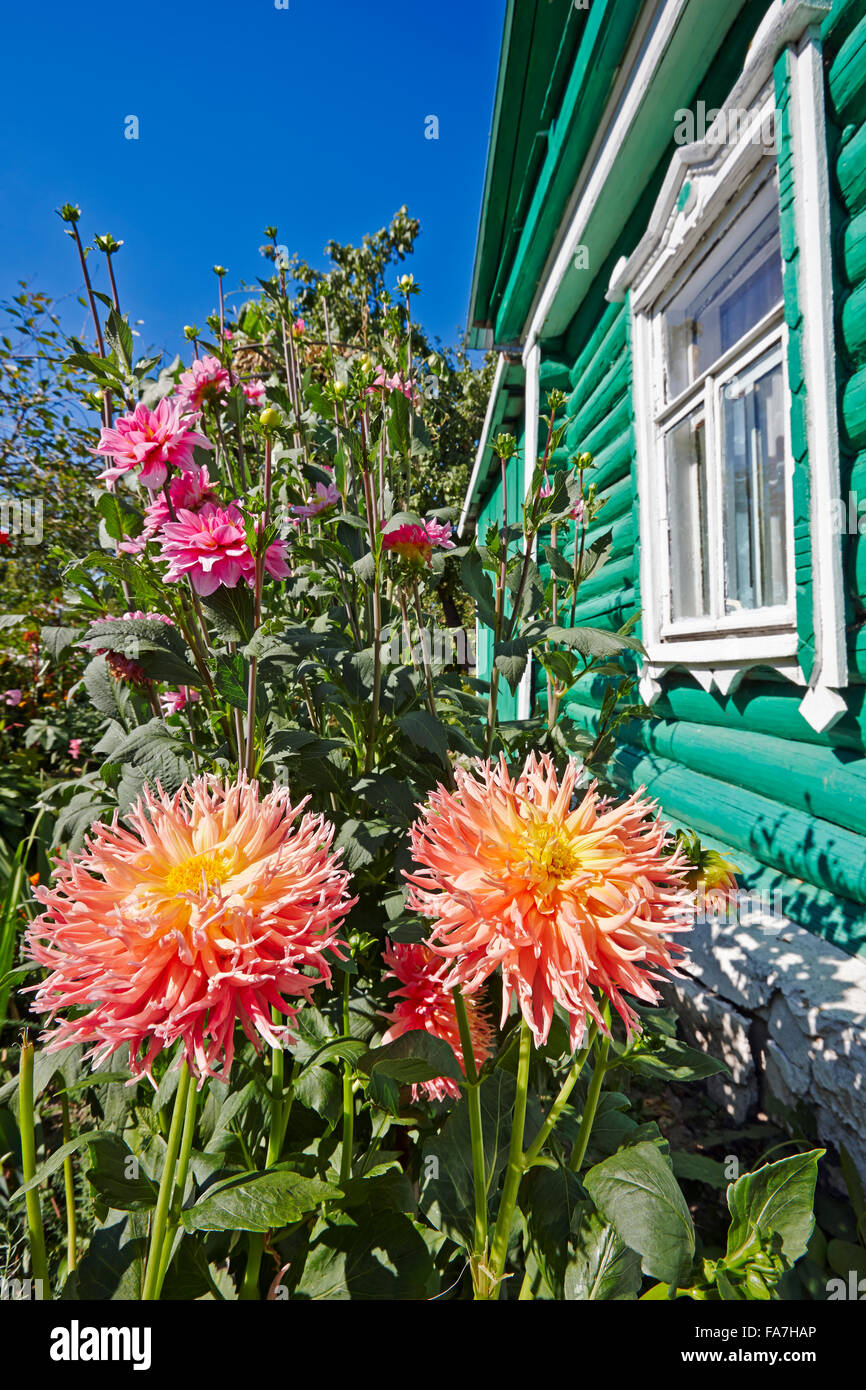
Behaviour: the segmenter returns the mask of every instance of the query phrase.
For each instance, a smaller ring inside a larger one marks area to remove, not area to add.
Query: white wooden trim
[[[841,552],[834,530],[833,499],[840,495],[829,176],[826,153],[823,78],[820,44],[812,25],[826,13],[826,3],[775,2],[752,43],[744,71],[715,124],[752,101],[754,114],[734,147],[720,146],[712,127],[705,142],[681,149],[674,157],[644,236],[632,256],[615,267],[607,298],[621,301],[630,290],[633,325],[637,468],[641,538],[641,582],[644,642],[649,655],[641,679],[646,698],[657,698],[664,670],[683,665],[707,688],[733,687],[732,667],[769,664],[799,684],[806,684],[796,662],[797,640],[793,607],[789,631],[774,629],[767,611],[743,620],[735,636],[727,619],[714,624],[712,636],[663,623],[670,604],[664,489],[658,486],[659,448],[656,430],[662,414],[665,427],[697,401],[693,391],[666,406],[659,400],[660,327],[654,310],[713,224],[723,219],[733,185],[746,183],[761,161],[761,148],[749,135],[775,105],[773,67],[780,50],[790,44],[792,133],[800,300],[804,313],[804,367],[807,401],[817,659],[812,685],[800,708],[804,718],[818,730],[828,728],[845,712],[844,700],[835,693],[848,682]],[[789,576],[793,579],[793,538],[789,532]],[[687,200],[681,197],[685,184],[692,185]],[[721,663],[721,685],[716,680],[717,663]]]
[[[523,355],[525,375],[524,477],[523,494],[524,502],[528,501],[538,454],[540,395],[539,375],[541,362],[541,346],[534,339],[527,347]],[[525,672],[518,687],[517,698],[517,717],[522,720],[530,718],[532,699],[533,659],[530,651]],[[537,550],[537,538],[533,544],[533,550]]]
[[[806,34],[791,64],[792,87],[791,102],[794,119],[794,204],[798,246],[798,291],[803,314],[812,532],[816,626],[818,638],[819,684],[834,689],[844,688],[848,681],[844,586],[841,550],[834,528],[833,500],[841,495],[835,352],[830,184],[825,134],[824,77],[820,45],[813,34]]]
[[[623,64],[623,74],[608,103],[599,125],[600,132],[584,166],[590,171],[567,229],[560,240],[560,248],[541,288],[536,305],[530,312],[530,321],[526,337],[529,342],[541,337],[551,310],[579,246],[597,200],[604,195],[627,136],[639,113],[647,89],[691,0],[667,0],[634,38],[631,50]],[[647,42],[647,29],[651,23],[656,24]]]
[[[459,538],[462,538],[470,510],[478,478],[486,458],[491,430],[503,377],[506,367],[506,355],[500,352],[489,397],[484,422],[474,463],[457,528]]]

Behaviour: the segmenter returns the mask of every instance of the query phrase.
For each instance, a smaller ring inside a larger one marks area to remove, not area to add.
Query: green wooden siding
[[[523,466],[524,433],[520,432],[519,451],[508,463],[506,473],[507,520],[509,525],[518,520],[523,500]],[[498,472],[490,482],[479,512],[477,530],[479,540],[483,545],[489,526],[502,527],[503,507],[501,477]],[[477,676],[479,680],[489,682],[493,666],[493,632],[479,625],[477,649]],[[507,682],[500,676],[498,695],[498,715],[501,720],[508,721],[517,719],[518,705],[517,692],[512,692]]]
[[[725,850],[742,871],[741,884],[751,891],[778,892],[784,914],[849,952],[866,954],[866,593],[866,534],[840,536],[847,584],[850,685],[846,692],[847,713],[833,728],[819,734],[798,713],[804,690],[767,669],[749,670],[733,694],[708,693],[684,670],[666,674],[653,721],[636,721],[624,729],[612,772],[624,789],[647,788],[671,823],[696,829],[708,845]],[[603,265],[593,265],[591,286],[582,285],[571,324],[561,336],[542,345],[541,406],[552,385],[568,391],[568,412],[574,417],[554,466],[565,467],[578,452],[592,452],[599,495],[606,500],[594,533],[611,530],[614,548],[604,569],[585,586],[574,620],[613,628],[640,611],[638,510],[628,305],[606,303],[605,292],[615,260],[631,253],[643,232],[675,148],[674,144],[641,186],[615,174],[607,191],[634,187],[634,202],[627,225]],[[838,0],[823,30],[834,231],[842,498],[852,491],[866,504],[866,0]],[[784,54],[776,68],[784,278],[795,473],[795,559],[800,660],[807,677],[813,669],[814,649],[807,408],[801,361],[801,317],[788,120],[788,58]],[[769,3],[749,1],[700,91],[709,104],[722,104]],[[595,726],[606,683],[598,678],[580,683],[565,702],[565,711],[588,731]],[[486,496],[482,516],[499,516],[498,484]],[[535,258],[530,257],[513,272],[528,271],[523,293],[534,289]],[[535,666],[535,698],[544,699],[543,673]],[[572,534],[563,527],[558,538],[565,554],[570,553]],[[670,92],[671,117],[684,96]]]

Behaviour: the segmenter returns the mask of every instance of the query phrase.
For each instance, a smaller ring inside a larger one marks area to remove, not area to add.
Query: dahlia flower
[[[384,1046],[411,1030],[423,1031],[448,1043],[465,1074],[465,1066],[453,993],[443,983],[442,977],[447,972],[442,959],[422,943],[398,944],[389,942],[383,953],[383,961],[389,968],[382,978],[396,978],[400,985],[389,994],[398,1001],[392,1012],[387,1015],[391,1025],[382,1040]],[[473,998],[465,1001],[475,1063],[479,1068],[492,1051],[493,1028],[482,1009]],[[430,1100],[442,1100],[447,1096],[457,1098],[461,1091],[454,1078],[439,1077],[412,1086],[412,1099],[417,1101],[421,1092]]]
[[[453,549],[455,545],[451,539],[451,526],[432,519],[420,524],[404,524],[383,535],[383,548],[394,552],[409,562],[416,565],[425,564],[430,566],[434,548]]]
[[[163,524],[161,535],[161,555],[170,563],[165,577],[168,582],[176,582],[188,575],[196,593],[205,596],[212,594],[220,585],[234,589],[242,578],[251,585],[255,577],[255,559],[247,543],[244,517],[234,503],[225,508],[207,503],[198,513],[183,508],[178,511],[177,520]],[[289,573],[285,560],[285,542],[275,540],[267,549],[265,556],[265,569],[273,577],[279,579],[287,577]]]
[[[255,406],[265,399],[266,389],[264,382],[260,379],[251,379],[250,381],[243,384],[243,389],[244,395],[248,403]]]
[[[72,761],[76,761],[80,758],[81,752],[82,738],[73,738],[69,740],[68,749],[69,756]]]
[[[231,378],[226,368],[214,356],[207,356],[193,362],[191,369],[182,373],[179,379],[177,390],[178,395],[189,411],[199,412],[205,401],[214,400],[220,395],[229,391],[231,384]]]
[[[205,436],[192,430],[183,405],[179,400],[162,399],[152,411],[141,401],[131,415],[120,417],[111,428],[102,428],[99,443],[93,453],[114,459],[113,465],[99,475],[111,491],[118,478],[140,467],[138,481],[151,491],[159,491],[166,481],[170,465],[182,469],[195,469],[193,450],[195,446],[209,450],[212,446]]]
[[[416,406],[420,401],[420,397],[416,389],[416,382],[414,378],[406,380],[400,372],[388,377],[383,367],[379,369],[372,384],[366,388],[366,395],[374,395],[378,392],[387,391],[399,391]]]
[[[192,471],[179,473],[173,476],[167,486],[171,504],[171,511],[164,490],[155,494],[144,510],[144,527],[137,537],[120,543],[118,549],[123,553],[140,554],[148,543],[157,537],[166,523],[182,509],[196,512],[209,503],[217,504],[219,500],[206,467]]]
[[[11,688],[4,691],[4,702],[6,706],[15,707],[21,704],[23,697],[23,691],[19,688]]]
[[[56,865],[53,885],[34,890],[44,910],[27,931],[30,957],[51,972],[35,989],[33,1009],[53,1023],[60,1010],[84,1009],[46,1033],[50,1051],[83,1042],[97,1064],[128,1042],[133,1075],[150,1074],[157,1054],[179,1040],[191,1069],[198,1078],[230,1073],[236,1020],[251,1041],[283,1046],[291,1039],[291,1027],[273,1025],[272,1006],[293,1023],[297,1010],[292,998],[310,999],[315,986],[332,982],[328,954],[342,958],[336,932],[353,901],[348,900],[349,877],[330,848],[335,830],[322,816],[307,813],[295,824],[306,802],[293,807],[287,787],[277,787],[262,798],[257,783],[242,776],[236,784],[204,775],[184,785],[174,797],[146,788],[123,829],[118,822],[94,824],[82,850]]]
[[[330,481],[327,485],[321,482],[317,482],[313,493],[305,505],[293,505],[290,509],[294,515],[303,518],[310,519],[339,504],[340,496],[334,483]]]
[[[200,695],[198,691],[191,687],[182,686],[177,689],[170,689],[159,695],[159,703],[165,716],[182,712],[188,703],[196,703],[200,701]]]
[[[651,816],[656,806],[637,793],[618,806],[601,801],[593,783],[573,810],[572,802],[582,766],[570,758],[560,784],[551,758],[531,755],[519,776],[512,778],[505,762],[477,761],[472,771],[455,768],[456,790],[436,789],[411,831],[413,857],[419,869],[406,875],[412,885],[408,905],[435,921],[428,944],[450,964],[443,985],[472,994],[501,964],[503,985],[503,1023],[513,994],[538,1046],[548,1038],[555,1002],[569,1015],[571,1048],[579,1047],[587,1014],[605,1028],[592,988],[607,996],[631,1033],[638,1020],[623,993],[651,1003],[660,997],[651,984],[660,968],[676,974],[676,956],[685,949],[668,937],[690,928],[694,899],[683,878],[690,867],[678,847],[671,854],[668,827]]]

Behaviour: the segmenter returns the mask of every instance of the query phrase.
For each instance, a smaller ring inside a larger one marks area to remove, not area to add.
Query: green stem
[[[480,1089],[465,1001],[459,987],[453,991],[466,1079],[467,1101],[469,1113],[473,1168],[474,1197],[475,1201],[474,1262],[486,1263],[488,1238],[487,1225],[487,1186],[485,1169]]]
[[[77,1237],[74,1175],[71,1154],[64,1161],[63,1166],[67,1229],[67,1269],[70,1274],[77,1268]],[[65,1092],[61,1092],[60,1098],[62,1121],[62,1138],[65,1145],[71,1138],[71,1130],[68,1098]]]
[[[271,1088],[272,1106],[265,1166],[266,1171],[279,1161],[293,1097],[293,1085],[284,1093],[285,1067],[283,1050],[273,1046],[271,1057],[272,1081]],[[255,1232],[249,1236],[248,1255],[240,1297],[244,1301],[256,1300],[259,1296],[260,1267],[265,1245],[265,1233]],[[272,1008],[272,1016],[275,1022],[279,1019],[277,1011]]]
[[[23,1181],[30,1182],[34,1178],[36,1167],[33,1079],[34,1057],[34,1045],[30,1041],[22,1043],[19,1072],[19,1121],[21,1140]],[[33,1280],[40,1282],[42,1298],[51,1299],[51,1290],[38,1188],[32,1187],[25,1195]]]
[[[602,1035],[597,1041],[597,1056],[579,1132],[571,1157],[569,1165],[572,1171],[579,1172],[586,1153],[607,1067],[606,1066],[610,1043],[610,1038]]]
[[[499,1211],[493,1237],[489,1272],[490,1276],[488,1298],[492,1301],[498,1299],[506,1262],[509,1237],[520,1184],[525,1169],[523,1148],[532,1042],[532,1035],[525,1020],[521,1018],[517,1083],[508,1162]]]
[[[157,1297],[161,1291],[170,1261],[175,1235],[181,1223],[181,1214],[194,1136],[198,1097],[197,1087],[191,1085],[188,1089],[185,1108],[183,1132],[181,1141],[173,1199],[171,1203],[171,1211],[162,1250],[157,1290]]]
[[[185,1114],[190,1075],[185,1058],[181,1066],[164,1163],[151,1233],[150,1247],[141,1301],[157,1301],[159,1292],[162,1252],[166,1229]]]
[[[346,1060],[343,1066],[343,1133],[340,1170],[340,1186],[351,1180],[354,1136],[354,1117],[353,1067],[351,1061]],[[343,997],[343,1034],[348,1037],[350,1032],[349,1004],[351,981],[351,977],[347,972],[344,976]]]
[[[526,1152],[524,1162],[525,1167],[529,1167],[536,1161],[555,1126],[572,1092],[595,1041],[597,1033],[597,1025],[594,1020],[590,1025],[586,1044],[576,1056],[572,1066],[537,1136]]]

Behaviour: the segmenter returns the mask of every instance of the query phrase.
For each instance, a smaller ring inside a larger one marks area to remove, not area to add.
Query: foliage
[[[67,611],[42,636],[40,649],[87,654],[80,687],[98,729],[74,794],[62,793],[53,838],[62,855],[75,856],[94,821],[126,820],[146,788],[171,795],[200,774],[283,786],[331,821],[354,894],[334,989],[312,979],[288,1049],[273,1039],[264,1054],[241,1031],[230,1075],[203,1077],[200,1093],[168,1047],[150,1059],[156,1093],[122,1047],[94,1068],[77,1045],[56,1054],[20,1047],[20,1074],[0,1089],[0,1125],[9,1157],[5,1204],[12,1223],[26,1210],[29,1270],[71,1298],[512,1299],[769,1298],[808,1245],[818,1151],[796,1154],[741,1177],[729,1188],[730,1232],[725,1251],[704,1251],[659,1126],[635,1121],[611,1076],[697,1081],[724,1068],[679,1042],[670,1012],[642,1007],[636,1029],[611,1023],[603,981],[595,985],[599,1012],[576,1055],[561,1003],[537,1047],[516,1010],[505,1016],[486,1057],[475,1058],[463,995],[451,995],[462,1052],[432,1027],[389,1036],[394,990],[384,971],[384,946],[425,941],[429,927],[407,904],[408,833],[420,802],[455,786],[455,769],[480,756],[521,763],[530,747],[564,764],[576,749],[583,758],[582,784],[603,765],[619,717],[635,717],[630,661],[641,645],[627,627],[616,633],[573,625],[580,586],[606,562],[605,546],[586,541],[597,511],[586,455],[547,475],[568,423],[561,394],[548,393],[547,440],[520,513],[475,542],[455,546],[448,511],[424,505],[445,448],[465,459],[478,401],[441,354],[424,355],[411,316],[414,281],[386,285],[387,268],[410,251],[417,227],[401,212],[389,230],[355,248],[329,247],[335,267],[322,275],[295,261],[293,301],[273,228],[274,270],[257,305],[228,320],[222,295],[207,338],[188,330],[196,357],[189,371],[138,358],[115,292],[95,314],[96,351],[76,341],[71,359],[102,394],[104,453],[113,459],[112,485],[99,495],[100,548],[66,557]],[[486,689],[428,641],[436,596],[450,565],[494,638],[494,674]],[[534,651],[549,676],[547,722],[504,728],[497,715],[502,681],[515,690]],[[590,674],[606,678],[612,693],[596,735],[580,736],[558,712],[572,684]],[[144,488],[141,456],[124,442],[145,418],[149,450],[168,401],[184,400],[163,475]],[[38,1194],[61,1183],[71,1223],[64,1249],[50,1223],[45,1251]],[[25,961],[9,978],[20,1017],[35,966]],[[190,538],[217,516],[230,539],[198,550]],[[60,212],[87,272],[76,207]],[[533,552],[550,535],[550,576],[544,579]],[[494,446],[504,466],[517,445],[505,435]],[[442,402],[445,394],[465,396],[461,420]],[[207,880],[200,854],[179,867]],[[314,327],[325,352],[304,355]],[[502,981],[495,978],[487,1002],[493,1017]],[[175,502],[191,477],[200,493]],[[557,527],[575,539],[560,550]],[[439,1100],[423,1089],[442,1081]]]

